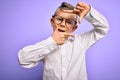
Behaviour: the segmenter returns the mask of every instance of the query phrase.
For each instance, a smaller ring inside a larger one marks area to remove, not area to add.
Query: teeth
[[[66,32],[64,30],[58,29],[58,31],[62,32]]]

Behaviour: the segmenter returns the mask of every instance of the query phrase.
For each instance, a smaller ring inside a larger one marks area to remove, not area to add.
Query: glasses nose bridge
[[[62,18],[61,24],[64,25],[66,25],[66,19],[64,18]]]

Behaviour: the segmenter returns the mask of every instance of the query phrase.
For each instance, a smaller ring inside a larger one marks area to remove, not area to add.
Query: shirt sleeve
[[[57,48],[57,45],[52,38],[53,37],[50,37],[47,39],[37,43],[34,45],[30,45],[25,47],[21,50],[18,52],[18,56],[19,62],[22,67],[29,68],[36,66],[39,62],[39,61],[44,59],[46,55],[50,53],[52,51]]]
[[[87,14],[85,17],[86,20],[92,24],[94,28],[92,28],[94,29],[88,32],[86,32],[83,34],[81,36],[82,39],[85,44],[86,47],[88,48],[92,45],[97,41],[105,36],[109,28],[109,25],[105,17],[97,11],[92,7],[91,8],[91,9]]]

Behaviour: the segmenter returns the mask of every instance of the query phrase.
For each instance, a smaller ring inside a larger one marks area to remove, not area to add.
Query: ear
[[[54,25],[54,21],[52,17],[50,20],[50,21],[52,28]]]
[[[78,27],[78,25],[76,25],[73,27],[71,32],[74,32]]]
[[[51,25],[53,29],[53,32],[55,30],[55,26],[53,18],[51,18],[50,21]]]

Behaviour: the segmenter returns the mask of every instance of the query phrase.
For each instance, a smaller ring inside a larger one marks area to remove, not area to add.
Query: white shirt
[[[43,61],[44,63],[44,67],[43,80],[87,80],[86,66],[85,55],[86,50],[91,46],[97,41],[103,37],[104,37],[108,30],[108,26],[109,26],[105,18],[99,13],[94,9],[91,6],[91,9],[89,13],[85,16],[85,19],[89,22],[94,26],[94,29],[89,32],[87,32],[83,34],[76,34],[75,37],[69,37],[69,39],[62,45],[57,45],[52,38],[53,37],[50,37],[47,39],[37,43],[33,45],[30,45],[25,47],[21,50],[20,50],[18,54],[20,65],[26,68],[30,68],[35,66],[40,62],[38,61]]]

